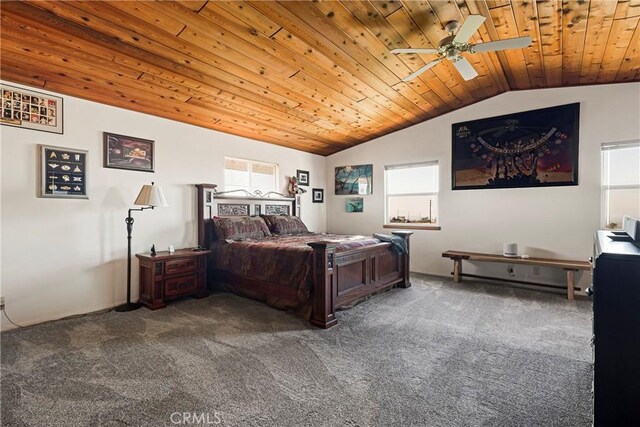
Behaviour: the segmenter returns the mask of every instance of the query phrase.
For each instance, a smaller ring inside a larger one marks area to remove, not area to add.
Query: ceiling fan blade
[[[469,40],[482,24],[486,19],[483,15],[471,15],[466,18],[464,23],[457,33],[453,41],[457,43],[465,43]]]
[[[464,80],[470,80],[474,78],[479,74],[477,72],[465,57],[460,56],[457,60],[453,62],[454,66],[461,75]]]
[[[428,48],[402,48],[400,49],[394,49],[390,51],[390,52],[394,54],[409,53],[422,54],[426,54],[439,53],[438,49]]]
[[[432,61],[428,63],[427,64],[408,76],[402,79],[402,81],[406,82],[412,80],[421,74],[437,64],[442,61],[442,57]]]
[[[472,52],[479,52],[498,51],[507,49],[518,48],[523,48],[528,46],[531,44],[532,40],[530,36],[521,37],[508,39],[504,40],[482,43],[470,46],[469,50]]]

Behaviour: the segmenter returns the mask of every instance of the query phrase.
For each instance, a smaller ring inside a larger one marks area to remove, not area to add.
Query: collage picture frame
[[[23,89],[2,83],[0,83],[0,88],[2,103],[2,107],[0,111],[0,124],[8,126],[54,133],[63,134],[63,121],[64,109],[63,98],[27,89]]]

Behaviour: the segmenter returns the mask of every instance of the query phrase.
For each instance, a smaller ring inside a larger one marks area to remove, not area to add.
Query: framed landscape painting
[[[372,175],[373,167],[372,163],[367,165],[342,166],[335,168],[335,194],[338,195],[354,195],[352,194],[364,195],[372,194]]]
[[[579,102],[560,106],[453,124],[452,129],[452,182],[453,190],[578,185]]]

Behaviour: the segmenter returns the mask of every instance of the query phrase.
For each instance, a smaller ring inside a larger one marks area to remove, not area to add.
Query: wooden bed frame
[[[335,252],[336,242],[326,241],[308,243],[313,248],[312,261],[313,288],[311,295],[312,312],[310,322],[314,325],[325,329],[337,325],[336,309],[362,298],[395,286],[406,288],[411,286],[409,275],[409,254],[400,254],[393,248],[391,243],[380,243],[339,252]],[[212,216],[236,216],[262,214],[285,213],[296,215],[296,198],[288,198],[277,193],[236,196],[218,193],[214,184],[197,184],[198,220],[198,243],[202,248],[215,250],[212,244],[216,239],[213,229]],[[210,285],[217,283],[232,284],[234,288],[263,301],[267,294],[295,304],[297,296],[274,283],[262,281],[216,269],[209,264],[208,280]],[[403,237],[409,250],[411,231],[393,231],[394,235]]]

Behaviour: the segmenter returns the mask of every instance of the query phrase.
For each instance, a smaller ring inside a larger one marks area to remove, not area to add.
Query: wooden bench
[[[532,265],[544,267],[554,267],[561,268],[567,272],[567,297],[570,301],[574,299],[575,280],[575,272],[579,270],[591,270],[591,263],[587,261],[568,260],[527,257],[529,258],[515,257],[508,257],[501,255],[448,250],[442,254],[443,257],[452,259],[454,261],[453,276],[455,282],[460,282],[463,275],[462,270],[462,260],[474,261],[495,262],[513,264]],[[544,284],[514,280],[497,279],[532,285],[549,286]],[[466,276],[471,276],[492,279],[496,279],[494,278],[470,275],[466,274]]]

